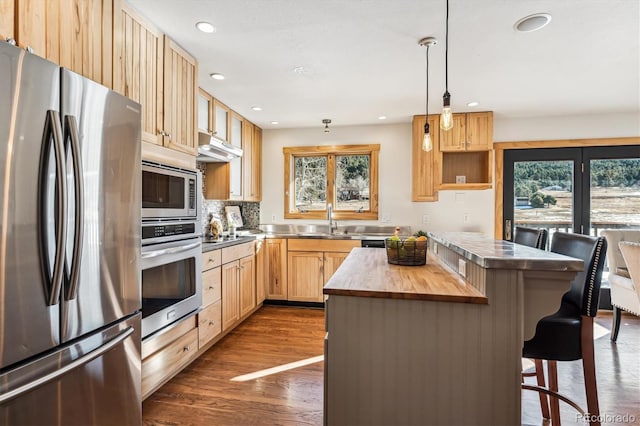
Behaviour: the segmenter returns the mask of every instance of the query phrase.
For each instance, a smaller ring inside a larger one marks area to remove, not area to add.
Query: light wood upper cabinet
[[[265,277],[266,299],[287,300],[287,239],[266,239],[266,248]]]
[[[198,117],[197,121],[198,131],[209,134],[213,134],[213,104],[214,100],[208,93],[201,89],[199,89],[198,98]]]
[[[243,192],[245,201],[261,201],[261,147],[262,129],[245,120],[243,130],[243,140],[244,144],[243,153],[243,165],[244,167],[243,182],[244,187]]]
[[[163,127],[162,121],[163,101],[162,97],[164,44],[162,33],[152,24],[137,14],[137,12],[125,3],[121,3],[121,7],[116,13],[115,23],[117,37],[114,37],[114,90],[140,103],[142,108],[142,141],[159,145],[163,145],[163,138],[160,131]]]
[[[14,9],[15,0],[0,0],[0,40],[12,39],[16,40],[16,36],[14,31],[15,13],[15,7]]]
[[[430,134],[433,147],[431,151],[427,152],[422,149],[423,138],[424,134],[425,116],[413,116],[412,157],[412,201],[437,201],[438,197],[437,193],[438,179],[439,174],[436,170],[436,157],[438,156],[439,138],[439,120],[438,115],[429,115]]]
[[[244,200],[244,191],[243,179],[245,171],[244,162],[244,158],[245,152],[243,152],[243,157],[235,158],[229,162],[230,184],[230,194],[229,198],[235,200]],[[245,133],[243,129],[246,125],[241,116],[231,111],[230,118],[231,125],[230,130],[230,137],[229,142],[233,145],[244,150],[245,146],[244,139]]]
[[[113,0],[58,0],[54,1],[36,0],[15,0],[11,6],[8,0],[0,0],[0,33],[5,33],[3,27],[12,32],[19,46],[32,48],[34,53],[88,78],[111,88],[113,84],[112,79]],[[7,23],[12,19],[14,27]]]
[[[197,69],[197,62],[193,57],[165,35],[164,40],[164,85],[163,89],[164,107],[164,139],[163,144],[170,148],[190,154],[197,155],[197,137],[196,116],[197,112],[196,97],[198,90],[197,80],[198,76]]]
[[[197,151],[197,63],[193,57],[165,35],[156,27],[125,2],[121,0],[114,0],[114,37],[113,58],[114,90],[142,104],[142,141],[174,150],[195,158]]]
[[[229,122],[230,118],[230,109],[224,104],[218,100],[214,99],[212,112],[213,116],[213,134],[218,138],[224,141],[229,141],[231,135]]]
[[[446,131],[440,130],[439,134],[440,152],[466,151],[484,151],[492,149],[493,141],[492,142],[493,117],[492,112],[480,112],[478,113],[463,113],[453,114],[454,125],[453,129]]]

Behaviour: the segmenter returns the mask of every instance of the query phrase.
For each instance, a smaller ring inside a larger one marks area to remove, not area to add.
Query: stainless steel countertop
[[[585,268],[582,260],[551,252],[537,249],[503,240],[496,240],[479,233],[465,232],[445,232],[439,233],[429,232],[428,236],[431,241],[442,245],[484,268],[503,269],[536,270],[561,271],[581,271]]]
[[[304,225],[292,224],[268,224],[266,225],[260,225],[260,230],[255,232],[260,232],[264,234],[265,238],[304,238],[354,240],[381,240],[394,235],[396,226],[355,225],[338,226],[338,229],[331,232],[328,225],[318,224],[308,224]],[[407,236],[411,235],[411,228],[406,226],[400,226],[400,236]]]
[[[257,236],[251,235],[244,235],[236,237],[238,238],[219,241],[213,241],[209,239],[203,237],[202,244],[202,251],[203,253],[219,249],[236,245],[244,243],[255,240]]]

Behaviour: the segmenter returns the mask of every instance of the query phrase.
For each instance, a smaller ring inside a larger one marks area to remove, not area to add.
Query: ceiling
[[[411,116],[425,112],[425,49],[417,43],[422,37],[435,36],[439,42],[430,49],[429,113],[441,111],[445,77],[445,0],[126,0],[198,59],[200,86],[227,105],[264,129],[323,126],[322,119],[329,118],[332,126],[411,122]],[[633,0],[450,0],[449,37],[449,87],[453,112],[493,110],[496,117],[518,117],[640,112],[640,1]],[[540,11],[552,14],[552,21],[545,27],[533,33],[516,32],[513,27],[518,19]],[[194,28],[197,21],[209,21],[216,29],[216,33],[206,34]],[[213,72],[225,74],[225,81],[215,81],[208,76]],[[467,106],[472,100],[480,103],[475,109]],[[260,106],[263,111],[252,111],[253,106]]]

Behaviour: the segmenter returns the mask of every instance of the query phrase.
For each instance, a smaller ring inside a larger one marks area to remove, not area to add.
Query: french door
[[[548,229],[550,233],[561,231],[597,235],[601,229],[614,228],[640,228],[640,146],[614,146],[608,147],[521,149],[504,151],[503,239],[512,240],[514,227],[518,225]]]

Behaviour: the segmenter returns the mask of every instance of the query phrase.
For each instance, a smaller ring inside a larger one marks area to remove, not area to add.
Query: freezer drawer
[[[141,425],[141,363],[140,354],[141,338],[140,334],[141,322],[140,313],[128,319],[80,340],[73,344],[63,346],[56,352],[0,375],[0,425]]]

